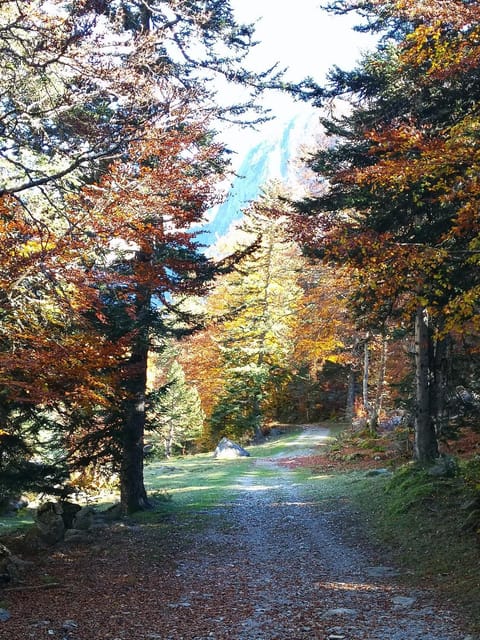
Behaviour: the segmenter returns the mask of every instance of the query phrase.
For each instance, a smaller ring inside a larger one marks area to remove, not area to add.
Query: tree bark
[[[348,423],[353,423],[355,400],[356,380],[354,366],[350,366],[348,370],[347,387],[347,396],[345,413],[345,417]]]
[[[148,335],[148,327],[142,324],[143,316],[149,306],[148,301],[143,306],[137,317],[138,331],[132,342],[130,357],[126,368],[124,384],[127,396],[124,402],[122,421],[122,457],[120,469],[121,509],[126,513],[130,513],[151,508],[144,485],[144,438],[146,411],[145,401],[146,395],[148,355],[149,350]]]
[[[383,395],[385,383],[386,371],[388,352],[388,340],[385,334],[382,337],[382,347],[379,371],[377,380],[375,396],[374,402],[371,409],[371,413],[369,417],[369,425],[371,430],[376,432],[378,430],[379,416],[382,408],[383,400]]]
[[[438,445],[432,415],[431,394],[430,347],[430,337],[427,312],[424,308],[420,307],[416,311],[415,324],[415,354],[416,376],[416,406],[414,456],[417,461],[423,464],[433,461],[438,455]]]
[[[431,402],[433,410],[434,425],[436,431],[437,437],[441,435],[445,429],[448,421],[448,416],[446,402],[450,374],[451,350],[451,336],[445,336],[436,340],[434,356],[432,365],[433,371],[433,385],[431,395]]]
[[[368,396],[369,376],[370,359],[369,340],[369,334],[367,334],[364,344],[364,351],[363,374],[362,390],[363,392],[363,405],[365,412],[368,417],[369,414],[369,400]]]

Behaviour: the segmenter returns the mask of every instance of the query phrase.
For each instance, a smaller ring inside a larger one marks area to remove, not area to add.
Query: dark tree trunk
[[[130,513],[151,508],[144,485],[144,454],[145,404],[147,377],[147,368],[149,347],[148,336],[148,323],[142,324],[145,320],[142,316],[149,313],[149,304],[145,303],[137,317],[139,329],[132,342],[130,357],[125,372],[124,384],[127,396],[123,405],[122,426],[122,457],[120,469],[120,482],[122,510],[126,513]]]
[[[418,307],[415,322],[415,353],[416,375],[416,403],[414,456],[419,463],[428,463],[434,460],[438,455],[438,444],[432,415],[431,396],[430,346],[431,340],[426,312],[424,308]]]

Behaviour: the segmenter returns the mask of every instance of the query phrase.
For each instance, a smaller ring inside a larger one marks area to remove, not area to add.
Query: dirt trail
[[[118,527],[111,530],[102,546],[69,554],[55,553],[44,570],[62,580],[62,588],[38,593],[39,600],[30,594],[10,594],[12,619],[0,626],[0,637],[6,640],[50,639],[71,640],[448,640],[463,640],[467,635],[449,612],[437,606],[432,594],[402,589],[396,582],[395,573],[376,552],[370,551],[352,535],[351,518],[344,504],[334,508],[306,499],[304,489],[295,483],[295,475],[272,460],[257,460],[232,490],[228,502],[192,516],[195,520],[194,535],[188,522],[179,523],[176,538],[160,541],[158,527]],[[326,436],[326,430],[310,429],[304,433],[291,451],[307,450]]]
[[[349,525],[349,518],[342,508],[324,511],[316,504],[306,501],[290,472],[269,460],[256,462],[257,467],[275,465],[276,475],[267,479],[253,470],[242,478],[230,504],[219,510],[221,529],[214,523],[208,534],[201,533],[179,565],[186,582],[184,596],[205,630],[202,635],[193,633],[183,637],[198,640],[206,638],[229,638],[233,640],[297,640],[317,638],[336,640],[458,640],[466,637],[450,613],[435,606],[432,594],[416,591],[406,591],[395,583],[395,569],[382,564],[379,556],[345,541],[342,528]],[[308,429],[295,444],[308,447],[319,442],[328,432],[320,429]],[[201,602],[208,604],[201,614]],[[216,585],[214,592],[210,593],[212,584]],[[203,621],[211,615],[209,623]]]

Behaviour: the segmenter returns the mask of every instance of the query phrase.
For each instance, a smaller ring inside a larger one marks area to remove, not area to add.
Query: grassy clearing
[[[20,513],[16,514],[0,516],[0,538],[20,530],[29,528],[33,523],[33,515],[27,510],[22,510]]]
[[[141,513],[134,516],[137,521],[146,522],[156,521],[167,514],[186,515],[203,511],[229,501],[238,488],[238,478],[252,472],[256,459],[274,457],[282,453],[293,454],[306,445],[299,441],[302,428],[288,429],[288,432],[268,439],[264,443],[247,448],[251,457],[231,460],[216,460],[211,453],[184,457],[172,458],[167,461],[154,462],[147,465],[145,471],[145,486],[156,504],[156,509],[152,512]],[[256,467],[254,472],[256,477],[273,475],[276,473],[267,467]]]

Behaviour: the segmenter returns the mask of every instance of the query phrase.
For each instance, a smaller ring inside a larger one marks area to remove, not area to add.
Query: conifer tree
[[[169,334],[171,311],[191,325],[172,297],[202,292],[216,269],[201,253],[189,228],[213,201],[214,182],[223,176],[228,158],[213,141],[213,128],[223,119],[251,122],[265,117],[255,100],[265,87],[287,88],[276,69],[251,74],[242,63],[254,44],[252,26],[237,24],[229,3],[222,0],[184,2],[129,0],[70,2],[62,0],[5,0],[0,6],[0,89],[0,215],[3,246],[14,244],[21,249],[1,256],[6,269],[1,295],[10,303],[4,306],[1,372],[6,394],[40,409],[55,401],[66,430],[83,426],[68,438],[78,461],[84,461],[79,442],[87,443],[91,454],[100,436],[111,444],[110,455],[122,460],[122,501],[127,511],[148,506],[143,483],[142,441],[145,416],[145,371],[152,333]],[[221,104],[217,95],[221,83],[244,86],[245,100]],[[173,182],[162,193],[146,178],[160,160]],[[92,417],[98,405],[104,411],[115,396],[121,412],[111,413],[109,423]],[[167,146],[159,154],[150,147],[156,132],[173,147],[169,162]],[[183,174],[182,180],[205,187],[198,192],[176,190],[175,177]],[[179,139],[186,154],[196,148],[188,169],[178,160]],[[56,315],[44,312],[61,300],[63,332]],[[140,224],[132,208],[141,200],[144,214]],[[35,370],[42,371],[42,386],[32,385]],[[101,427],[94,438],[86,427]],[[24,358],[13,361],[11,354],[21,352]],[[28,290],[35,290],[33,308]],[[146,229],[145,240],[135,234]],[[28,388],[30,396],[17,392]]]
[[[278,206],[278,186],[273,185],[246,211],[242,228],[248,239],[258,237],[258,245],[254,253],[239,264],[235,270],[221,282],[211,297],[210,304],[219,315],[228,314],[232,316],[222,323],[216,338],[222,355],[224,376],[224,386],[210,417],[211,430],[216,436],[227,435],[239,438],[252,437],[261,438],[266,419],[278,417],[278,408],[291,375],[290,358],[292,353],[296,309],[301,291],[297,283],[300,256],[297,247],[286,239],[282,230],[283,220],[270,217],[269,210]]]

